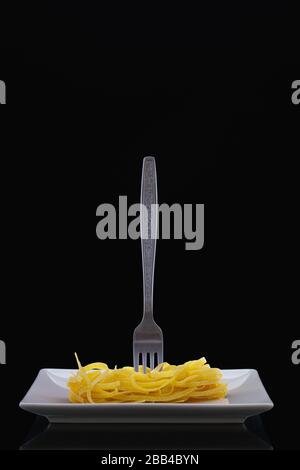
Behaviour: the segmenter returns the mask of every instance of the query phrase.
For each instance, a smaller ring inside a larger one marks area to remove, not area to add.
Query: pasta
[[[78,366],[78,371],[69,378],[68,383],[70,401],[74,403],[107,403],[130,402],[191,402],[222,398],[227,395],[227,387],[225,383],[221,382],[222,374],[219,369],[210,367],[205,358],[190,361],[178,366],[171,365],[166,362],[162,363],[152,370],[148,368],[144,375],[141,365],[138,373],[131,367],[109,369],[105,363],[98,362],[82,367],[75,353]]]

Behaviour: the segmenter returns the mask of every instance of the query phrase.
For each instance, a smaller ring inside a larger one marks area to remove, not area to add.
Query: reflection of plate
[[[105,450],[132,450],[136,451],[147,450],[210,450],[271,450],[272,446],[264,430],[260,415],[247,419],[247,424],[197,424],[165,424],[161,423],[153,424],[124,423],[116,425],[107,423],[103,424],[68,423],[62,424],[54,423],[50,424],[43,418],[37,417],[27,437],[19,450]]]
[[[50,422],[105,423],[226,423],[243,422],[248,417],[270,410],[274,406],[265,390],[256,370],[251,369],[223,370],[223,379],[228,385],[228,399],[193,403],[125,403],[79,404],[69,403],[66,382],[71,373],[76,371],[68,369],[42,369],[28,392],[20,404],[21,409],[47,417]]]

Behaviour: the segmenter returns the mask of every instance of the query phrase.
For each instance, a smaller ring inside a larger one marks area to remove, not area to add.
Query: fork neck
[[[153,299],[145,299],[145,294],[144,296],[143,315],[143,320],[148,320],[152,321],[154,317],[153,316]]]

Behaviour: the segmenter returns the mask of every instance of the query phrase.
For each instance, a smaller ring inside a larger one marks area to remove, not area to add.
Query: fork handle
[[[156,249],[156,244],[158,225],[157,187],[157,180],[155,158],[150,156],[144,158],[143,162],[141,192],[141,202],[140,221],[141,241],[142,257],[143,279],[143,319],[153,319],[153,300],[154,278],[155,259]]]

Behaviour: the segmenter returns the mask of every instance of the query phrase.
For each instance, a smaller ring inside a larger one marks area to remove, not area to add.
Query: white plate
[[[66,383],[71,373],[76,371],[69,369],[42,369],[24,398],[20,403],[21,408],[30,412],[47,417],[50,422],[65,423],[73,422],[78,423],[242,423],[248,417],[262,413],[271,409],[273,405],[264,387],[256,370],[250,369],[223,370],[223,379],[228,385],[228,395],[226,399],[194,403],[114,403],[92,404],[76,404],[68,402],[68,393]]]

